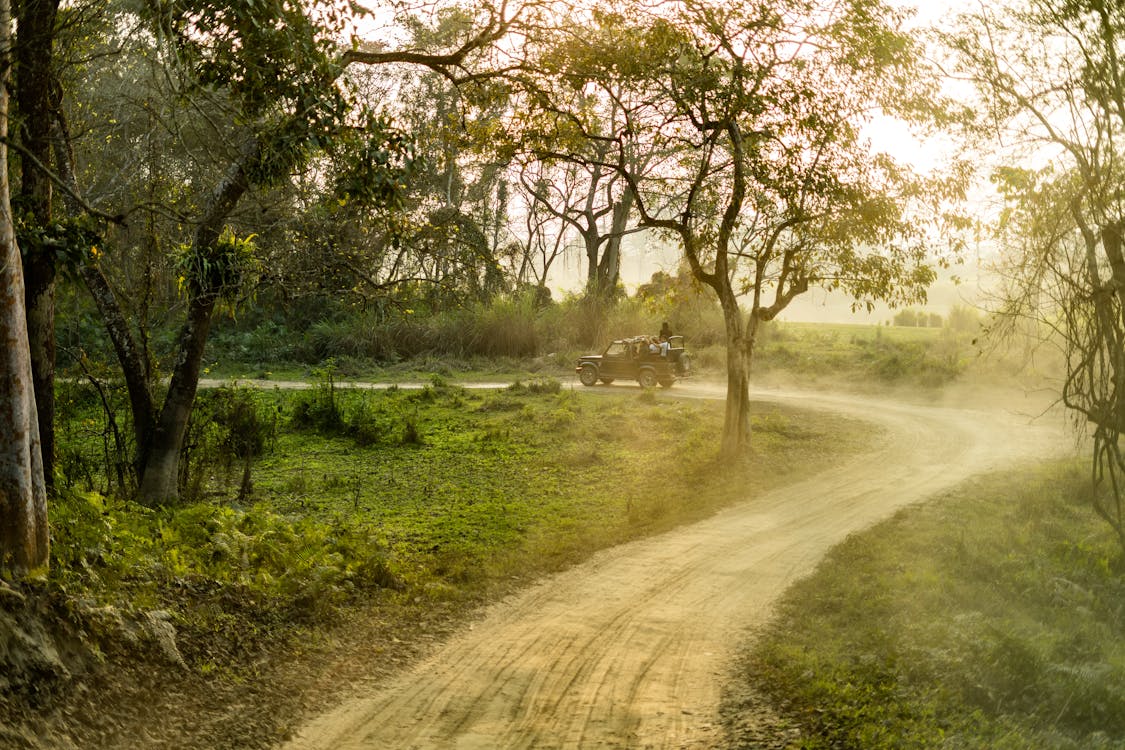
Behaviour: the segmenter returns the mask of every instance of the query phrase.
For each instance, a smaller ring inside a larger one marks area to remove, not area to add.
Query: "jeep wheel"
[[[659,381],[660,386],[664,388],[671,388],[675,381],[669,378],[670,379],[663,379]]]
[[[610,377],[602,377],[600,379],[603,384],[608,385],[612,384],[614,382],[614,378]]]
[[[581,383],[585,386],[594,386],[598,380],[597,369],[594,365],[583,365],[579,372],[579,378]]]
[[[638,383],[644,388],[651,388],[657,386],[657,378],[655,372],[650,368],[643,368],[638,375]]]

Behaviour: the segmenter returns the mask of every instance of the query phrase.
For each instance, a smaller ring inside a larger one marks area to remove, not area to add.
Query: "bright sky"
[[[905,124],[899,121],[883,119],[871,124],[865,131],[876,148],[884,150],[922,172],[927,172],[947,161],[956,149],[948,139],[934,138],[922,140],[913,135]],[[890,5],[915,11],[910,25],[917,28],[940,27],[953,21],[958,14],[980,7],[980,0],[886,0]]]

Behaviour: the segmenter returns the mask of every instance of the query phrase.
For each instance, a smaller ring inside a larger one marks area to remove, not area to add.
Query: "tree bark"
[[[633,202],[633,193],[627,188],[625,193],[612,207],[611,227],[608,234],[603,234],[596,219],[591,216],[585,228],[579,229],[584,241],[588,267],[587,286],[587,293],[600,301],[608,301],[613,298],[620,276],[621,248]]]
[[[606,244],[606,248],[597,264],[598,288],[603,296],[607,298],[611,297],[616,289],[620,276],[621,252],[623,241],[634,202],[634,195],[631,187],[625,186],[621,197],[613,208],[610,235]]]
[[[750,357],[752,348],[747,341],[740,310],[735,299],[730,294],[731,300],[723,300],[723,307],[726,338],[727,368],[727,389],[724,426],[721,444],[721,454],[726,460],[742,456],[751,440],[750,401],[749,395]]]
[[[134,433],[138,454],[137,467],[143,466],[149,442],[149,437],[155,426],[156,408],[148,380],[148,368],[146,359],[138,347],[127,320],[107,280],[99,267],[92,264],[81,266],[79,272],[99,311],[121,366],[129,397],[133,417]]]
[[[56,269],[54,260],[43,253],[37,253],[24,259],[25,299],[25,311],[33,387],[37,408],[38,431],[40,436],[44,476],[48,493],[53,494],[54,451],[56,337],[55,333]]]
[[[9,0],[0,0],[0,94],[0,570],[21,578],[48,565],[49,537],[47,519],[47,498],[43,475],[37,412],[34,396],[25,314],[22,264],[15,236],[9,189],[7,149],[9,92],[7,74],[10,68],[8,52],[11,48],[11,5]]]
[[[202,360],[216,298],[208,296],[192,298],[189,305],[188,317],[179,337],[180,349],[168,391],[158,420],[148,441],[138,494],[141,502],[151,506],[179,500],[179,463],[185,433],[196,395]]]
[[[18,5],[18,39],[15,48],[15,97],[21,124],[19,133],[21,144],[32,158],[21,159],[20,202],[36,226],[45,227],[52,222],[52,182],[42,168],[51,162],[50,115],[57,105],[57,87],[53,85],[53,48],[59,0],[23,0]],[[54,388],[56,355],[55,310],[57,263],[53,251],[34,249],[24,259],[24,274],[27,327],[40,434],[44,477],[48,493],[53,492],[55,395]]]

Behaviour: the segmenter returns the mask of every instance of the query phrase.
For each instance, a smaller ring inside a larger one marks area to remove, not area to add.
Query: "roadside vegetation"
[[[475,305],[439,314],[393,312],[382,314],[326,306],[315,321],[252,314],[218,322],[206,361],[209,377],[304,379],[330,359],[341,378],[400,381],[424,379],[435,373],[454,381],[468,373],[475,377],[525,378],[540,375],[569,378],[579,354],[598,352],[613,338],[654,333],[665,319],[682,336],[702,377],[723,378],[726,359],[721,309],[699,296],[665,298],[668,276],[658,273],[652,282],[605,310],[593,310],[581,298],[569,298],[538,307],[521,300],[501,300],[491,305]],[[942,324],[924,327],[884,324],[810,323],[775,321],[761,326],[755,361],[755,384],[769,384],[791,380],[836,387],[899,386],[935,390],[967,377],[976,383],[1037,386],[1057,356],[1042,348],[1037,355],[1021,341],[997,346],[982,333],[988,319],[973,309],[955,308],[952,315],[929,314]]]
[[[792,748],[1001,748],[1088,749],[1121,747],[1125,739],[1125,589],[1122,551],[1111,528],[1090,512],[1089,478],[1075,466],[1066,462],[1026,472],[985,476],[852,537],[832,551],[812,576],[790,589],[745,661],[726,710],[732,726],[757,695],[765,694],[780,713],[779,736],[788,728],[800,730]]]
[[[391,624],[448,618],[524,579],[571,564],[594,550],[698,518],[727,502],[824,466],[862,442],[860,426],[752,404],[749,385],[800,383],[941,397],[964,382],[1039,389],[1058,363],[1017,342],[981,360],[980,327],[1049,330],[1063,342],[1063,401],[1093,427],[1093,495],[1068,475],[1041,475],[1033,485],[985,481],[973,503],[948,502],[913,511],[836,552],[832,586],[801,585],[790,603],[755,664],[813,746],[967,745],[1097,747],[1121,738],[1120,549],[1125,547],[1124,451],[1125,298],[1117,140],[1121,118],[1117,31],[1125,28],[1121,4],[1026,0],[968,15],[936,36],[913,32],[907,9],[884,0],[736,2],[613,3],[391,2],[161,0],[0,0],[0,672],[0,747],[99,746],[130,719],[117,713],[131,703],[197,733],[197,747],[266,745],[278,725],[247,720],[262,670],[283,645],[306,644],[367,606]],[[727,408],[619,387],[572,392],[573,358],[625,335],[655,332],[665,320],[685,338],[700,377],[727,383]],[[1003,319],[918,309],[941,268],[987,236],[1004,249]],[[926,176],[864,137],[877,111],[967,147]],[[892,326],[806,326],[782,322],[789,303],[816,288],[847,295],[859,309],[898,305]],[[660,244],[683,263],[626,293],[621,273]],[[248,734],[232,740],[193,696],[234,707]],[[1005,207],[993,222],[964,199],[988,176]],[[211,387],[232,378],[312,381],[307,391]],[[422,381],[426,388],[367,392],[341,385],[354,380]],[[949,102],[936,61],[980,89]],[[582,279],[575,298],[551,299],[560,270]],[[458,380],[520,381],[490,394],[460,388]],[[1116,530],[1118,547],[1106,541],[1084,499]]]
[[[374,606],[399,632],[418,637],[434,611],[453,621],[512,586],[581,560],[597,549],[667,529],[825,465],[863,446],[867,427],[841,419],[759,405],[755,454],[745,463],[719,472],[714,437],[723,417],[721,402],[675,400],[664,394],[621,388],[594,396],[547,378],[520,381],[498,391],[468,390],[435,377],[422,389],[359,390],[340,386],[327,368],[306,391],[220,387],[201,394],[183,465],[189,473],[181,505],[151,509],[129,501],[105,460],[105,443],[90,436],[104,416],[99,399],[63,400],[72,416],[62,445],[66,472],[52,518],[52,560],[48,578],[35,586],[4,590],[6,623],[26,641],[7,652],[0,702],[0,744],[13,747],[106,746],[128,729],[130,705],[143,694],[147,703],[189,688],[247,704],[228,726],[194,723],[199,705],[176,698],[160,709],[161,720],[144,719],[158,747],[162,725],[175,727],[167,741],[201,747],[269,745],[292,715],[267,708],[254,711],[255,680],[273,653],[323,639],[337,625]]]

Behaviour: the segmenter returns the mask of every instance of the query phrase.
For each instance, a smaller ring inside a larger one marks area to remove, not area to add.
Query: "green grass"
[[[869,427],[840,418],[762,404],[755,405],[755,449],[745,462],[721,471],[716,455],[723,416],[721,403],[674,399],[667,394],[624,389],[588,393],[566,389],[552,379],[527,380],[500,391],[466,390],[435,377],[426,389],[375,391],[328,386],[327,379],[308,391],[219,389],[200,398],[192,431],[188,503],[154,510],[96,492],[104,479],[89,471],[103,446],[92,441],[70,465],[85,467],[51,510],[55,536],[50,584],[69,601],[85,601],[76,617],[96,635],[103,605],[129,621],[154,608],[171,613],[187,664],[204,671],[247,658],[286,632],[331,620],[340,609],[372,598],[403,603],[477,601],[522,580],[565,567],[602,548],[703,517],[721,506],[822,467],[863,446]],[[251,460],[251,487],[244,486],[244,460],[231,455],[238,445],[264,449]],[[238,431],[253,431],[261,440],[234,440]],[[95,423],[87,404],[80,423]],[[77,432],[68,450],[81,447]]]
[[[276,449],[255,468],[255,493],[278,512],[336,516],[371,526],[405,576],[419,582],[468,584],[522,572],[554,570],[595,549],[696,518],[774,481],[833,443],[829,424],[772,408],[761,409],[758,462],[771,466],[767,473],[746,466],[715,481],[717,437],[722,416],[720,404],[686,402],[630,391],[593,397],[575,391],[539,392],[525,386],[496,392],[467,391],[449,385],[418,391],[340,392],[343,412],[375,422],[380,441],[363,447],[353,439],[292,432],[280,436]],[[406,441],[408,428],[417,437]]]
[[[801,728],[803,748],[1117,748],[1125,746],[1125,591],[1121,549],[1090,508],[1083,475],[1068,465],[1040,470],[1030,476],[1010,473],[984,477],[924,506],[909,509],[834,549],[815,574],[786,593],[775,618],[746,660],[742,681],[769,695],[782,714]]]
[[[948,329],[933,327],[889,326],[861,323],[815,323],[786,321],[777,323],[775,328],[779,335],[805,339],[821,336],[837,341],[864,341],[887,340],[897,342],[925,342],[932,341],[949,333]]]
[[[317,373],[331,366],[340,382],[416,383],[429,381],[435,375],[452,382],[489,381],[506,382],[545,375],[564,376],[573,373],[574,362],[578,356],[578,351],[559,355],[523,358],[505,357],[468,357],[460,359],[451,357],[424,357],[393,363],[380,362],[364,358],[344,357],[333,358],[315,366],[292,363],[266,363],[219,359],[210,360],[203,377],[222,380],[238,379],[255,380],[266,382],[305,381],[316,377]]]
[[[765,329],[756,354],[756,368],[767,373],[788,373],[827,381],[862,382],[885,385],[902,384],[933,388],[950,383],[965,373],[977,358],[978,351],[972,342],[973,336],[948,329],[846,324],[779,323]]]

